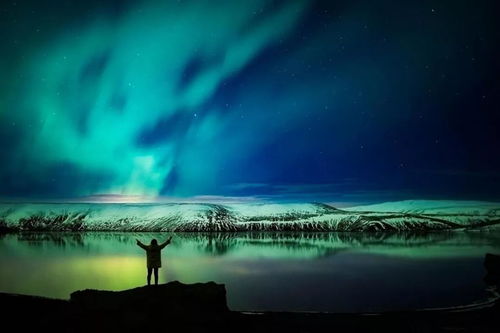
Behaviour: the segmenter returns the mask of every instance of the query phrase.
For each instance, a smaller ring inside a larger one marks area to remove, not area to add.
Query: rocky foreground
[[[70,300],[64,300],[0,293],[0,304],[2,308],[2,326],[24,331],[29,330],[57,332],[112,332],[147,331],[154,330],[172,332],[282,332],[323,332],[327,331],[348,332],[498,332],[500,308],[500,302],[498,298],[461,307],[412,311],[363,314],[352,314],[253,312],[236,312],[228,309],[226,301],[226,291],[224,285],[211,282],[188,285],[176,281],[158,286],[142,287],[118,292],[91,290],[78,291],[71,294]],[[486,283],[497,290],[500,285],[500,256],[486,255],[485,266],[489,272],[485,279]]]

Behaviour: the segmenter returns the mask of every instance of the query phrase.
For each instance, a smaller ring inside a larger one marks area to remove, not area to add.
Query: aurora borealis
[[[59,1],[14,1],[1,4],[0,113],[0,198],[68,198],[105,195],[196,197],[205,196],[327,200],[361,202],[377,199],[438,198],[496,200],[500,199],[500,156],[498,152],[500,120],[499,47],[500,28],[495,15],[498,6],[488,1],[417,1],[413,2],[383,1]]]

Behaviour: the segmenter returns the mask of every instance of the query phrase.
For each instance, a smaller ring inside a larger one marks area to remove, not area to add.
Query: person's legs
[[[156,267],[155,266],[154,271],[155,285],[158,285],[158,268]]]
[[[147,279],[147,284],[150,285],[151,279],[152,268],[149,268],[148,266],[147,272],[148,270]]]

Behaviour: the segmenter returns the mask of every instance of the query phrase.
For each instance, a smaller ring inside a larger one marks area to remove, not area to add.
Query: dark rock
[[[492,253],[487,253],[485,256],[484,265],[487,271],[487,275],[485,276],[484,281],[487,285],[495,285],[500,287],[500,255],[490,254]]]
[[[2,327],[23,331],[50,332],[145,332],[149,331],[202,332],[304,332],[416,332],[498,332],[499,301],[493,306],[484,307],[478,306],[459,310],[447,310],[395,312],[364,314],[295,313],[279,312],[236,312],[227,310],[225,286],[211,282],[186,285],[175,281],[159,286],[143,287],[117,292],[93,290],[78,291],[71,294],[71,300],[56,300],[47,298],[0,293],[1,319]]]
[[[489,253],[488,252],[485,256],[484,266],[490,274],[495,274],[500,275],[500,255],[493,254]]]
[[[224,313],[229,311],[226,302],[226,291],[224,285],[212,282],[191,284],[183,284],[177,281],[165,284],[140,287],[128,290],[113,292],[115,291],[88,290],[78,291],[71,293],[70,302],[79,308],[89,310],[143,313],[147,314],[157,312],[161,312],[165,315],[173,314],[198,312],[211,314],[218,313]]]

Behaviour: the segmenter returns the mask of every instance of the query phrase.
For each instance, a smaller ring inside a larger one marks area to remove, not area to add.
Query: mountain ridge
[[[243,203],[231,204],[209,203],[160,203],[156,204],[116,203],[8,203],[0,204],[0,228],[4,230],[19,231],[170,231],[187,232],[226,231],[230,232],[245,231],[353,231],[357,232],[404,231],[422,231],[482,228],[500,228],[500,205],[495,203],[447,201],[445,207],[443,201],[411,200],[339,209],[324,203]]]

